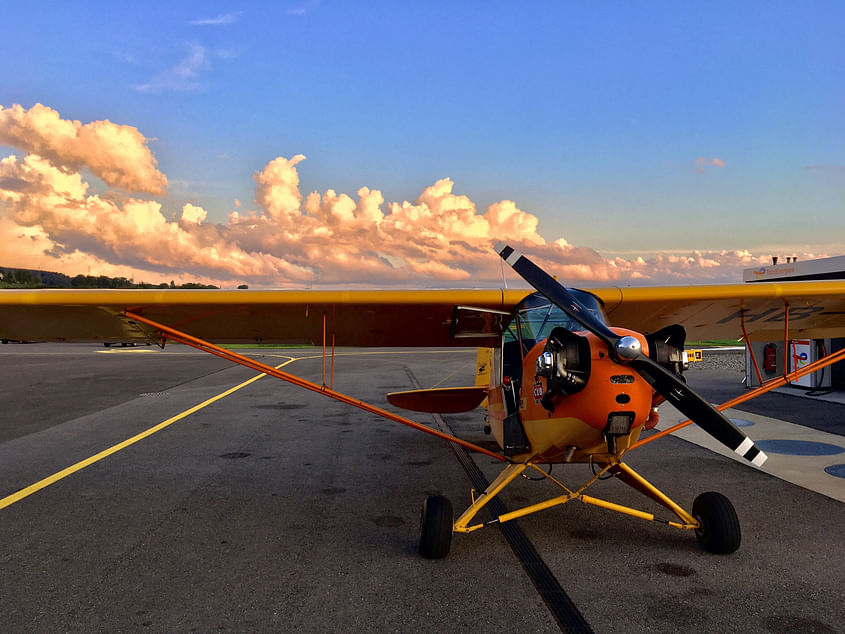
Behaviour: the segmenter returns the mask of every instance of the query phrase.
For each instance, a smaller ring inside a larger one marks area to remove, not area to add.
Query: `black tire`
[[[709,552],[717,554],[727,554],[735,552],[739,548],[741,541],[741,533],[739,521],[734,508],[730,501],[724,495],[714,492],[705,492],[698,496],[693,503],[692,514],[701,524],[700,528],[695,531],[699,542],[703,548]]]
[[[431,559],[439,559],[445,557],[450,550],[453,528],[453,517],[452,504],[448,498],[438,495],[433,495],[426,498],[422,508],[420,527],[419,552],[422,556]]]

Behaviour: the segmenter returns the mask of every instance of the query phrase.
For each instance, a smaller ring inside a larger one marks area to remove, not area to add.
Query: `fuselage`
[[[504,334],[501,348],[493,351],[488,407],[488,420],[492,433],[503,450],[514,459],[531,459],[537,462],[583,462],[624,452],[638,437],[652,410],[654,391],[644,379],[630,368],[613,360],[605,343],[590,333],[575,329],[575,324],[553,306],[534,297],[518,308],[510,325]],[[647,354],[648,343],[642,334],[622,328],[612,328],[618,334],[636,337]],[[520,425],[524,436],[521,443],[513,439],[519,435],[515,425]],[[594,299],[595,310],[601,310]]]

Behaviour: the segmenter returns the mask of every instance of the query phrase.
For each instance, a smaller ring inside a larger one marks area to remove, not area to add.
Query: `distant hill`
[[[90,289],[94,288],[107,289],[152,288],[205,289],[214,289],[219,287],[191,282],[177,285],[173,281],[154,284],[144,282],[136,283],[124,277],[117,277],[81,275],[71,277],[62,273],[38,270],[4,267],[0,267],[0,289],[15,288],[69,288]]]

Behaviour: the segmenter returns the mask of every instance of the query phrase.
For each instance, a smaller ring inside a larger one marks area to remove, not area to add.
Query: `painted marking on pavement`
[[[812,441],[779,439],[772,439],[768,440],[762,440],[757,442],[758,447],[772,453],[788,455],[809,456],[818,456],[833,455],[845,453],[845,448],[829,443]]]
[[[251,384],[266,375],[262,373],[177,415],[166,420],[151,428],[56,473],[12,494],[0,500],[0,509],[5,508],[69,476],[150,436],[176,422]],[[336,353],[335,356],[377,355],[435,353],[454,353],[463,349],[456,350],[414,351],[379,351],[359,353],[354,352]],[[265,355],[284,358],[288,360],[274,367],[280,369],[296,361],[322,358],[322,355],[295,357],[283,355]],[[148,352],[158,352],[149,348],[139,350],[100,350],[99,353]]]
[[[132,437],[39,481],[4,498],[0,499],[0,509],[5,508],[63,479],[158,432],[167,427],[249,385],[267,375],[262,373],[248,380],[178,414]],[[290,357],[287,361],[275,367],[279,369],[297,360],[297,358]]]
[[[834,465],[831,465],[825,468],[825,472],[833,476],[841,478],[845,478],[845,464],[838,464]]]
[[[737,418],[731,418],[729,419],[737,428],[745,427],[749,427],[754,425],[755,423],[751,421],[745,419]]]
[[[115,349],[108,349],[94,351],[100,354],[123,354],[132,353],[136,354],[141,353],[155,353],[159,351],[148,348],[137,348]]]

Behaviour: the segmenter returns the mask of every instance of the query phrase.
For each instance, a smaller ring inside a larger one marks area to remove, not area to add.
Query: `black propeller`
[[[504,243],[498,243],[494,248],[499,254],[518,274],[571,318],[577,321],[606,344],[614,361],[624,365],[629,365],[636,371],[660,394],[686,416],[717,440],[758,467],[768,458],[752,441],[718,410],[695,392],[675,374],[667,370],[643,352],[639,340],[630,336],[621,336],[615,333],[580,303],[572,293],[527,258]]]

